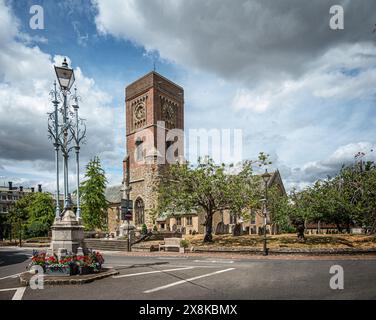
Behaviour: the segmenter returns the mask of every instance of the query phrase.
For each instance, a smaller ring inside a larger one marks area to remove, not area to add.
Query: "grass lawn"
[[[376,235],[349,235],[345,234],[337,235],[306,235],[306,243],[299,243],[296,234],[283,234],[281,235],[277,235],[267,236],[269,248],[344,248],[376,248]],[[213,243],[207,244],[203,244],[203,234],[191,236],[189,235],[184,237],[189,241],[189,245],[195,247],[202,246],[241,247],[253,247],[262,248],[263,244],[263,237],[256,235],[244,235],[235,237],[231,235],[213,235]]]

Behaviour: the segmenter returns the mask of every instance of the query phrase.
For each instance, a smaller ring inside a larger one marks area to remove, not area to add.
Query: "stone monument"
[[[50,253],[59,255],[59,249],[63,248],[70,252],[77,254],[78,248],[84,248],[84,227],[76,217],[74,213],[71,209],[67,209],[67,210],[63,212],[61,219],[56,219],[52,227],[52,237],[50,247]]]

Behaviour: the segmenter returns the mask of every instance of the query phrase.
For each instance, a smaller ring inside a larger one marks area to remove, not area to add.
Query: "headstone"
[[[241,224],[236,224],[234,227],[233,232],[233,236],[240,236],[242,233],[242,228]]]
[[[224,222],[219,222],[217,225],[216,229],[215,234],[219,235],[227,233],[225,232],[226,230],[225,231],[226,228]]]

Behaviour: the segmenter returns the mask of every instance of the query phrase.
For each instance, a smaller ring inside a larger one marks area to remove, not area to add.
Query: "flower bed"
[[[59,276],[80,275],[93,273],[101,271],[104,259],[101,253],[95,251],[91,251],[86,255],[78,255],[72,254],[64,256],[59,259],[56,255],[49,255],[44,251],[33,251],[32,261],[29,264],[27,268],[29,271],[33,266],[37,265],[42,267],[44,272],[48,275],[55,276]]]

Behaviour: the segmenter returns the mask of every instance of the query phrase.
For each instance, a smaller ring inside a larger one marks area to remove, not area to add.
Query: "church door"
[[[136,225],[141,225],[145,223],[144,214],[144,203],[142,199],[141,198],[137,198],[135,204],[135,219]]]

